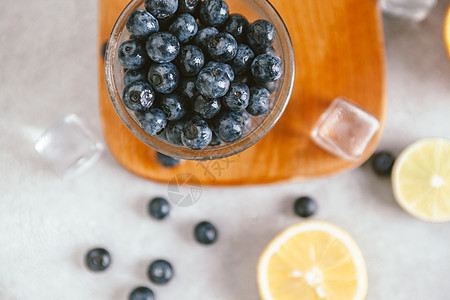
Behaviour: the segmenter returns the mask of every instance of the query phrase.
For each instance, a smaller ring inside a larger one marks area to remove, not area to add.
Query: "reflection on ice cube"
[[[367,146],[379,127],[379,123],[376,118],[355,104],[344,98],[337,98],[332,102],[330,106],[321,116],[311,132],[311,137],[316,144],[333,154],[348,160],[357,160],[364,152]]]

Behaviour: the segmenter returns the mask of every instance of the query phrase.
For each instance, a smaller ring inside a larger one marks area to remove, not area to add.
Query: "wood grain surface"
[[[99,58],[100,111],[105,138],[109,149],[118,162],[131,172],[154,181],[169,182],[178,174],[192,174],[204,185],[242,185],[304,180],[336,173],[356,167],[366,161],[374,151],[379,141],[384,124],[386,107],[384,45],[381,16],[375,0],[304,0],[300,1],[280,0],[271,0],[272,5],[276,8],[288,27],[294,46],[296,61],[296,75],[293,93],[285,112],[277,124],[267,136],[253,146],[237,155],[220,160],[203,162],[185,161],[173,168],[164,168],[157,162],[155,152],[133,135],[121,121],[112,105],[106,88],[103,59]],[[334,98],[339,96],[348,97],[378,118],[381,125],[361,159],[355,162],[350,162],[336,157],[316,146],[309,137],[312,127],[320,115],[328,106]],[[100,0],[99,44],[102,45],[108,38],[116,19],[129,0]]]

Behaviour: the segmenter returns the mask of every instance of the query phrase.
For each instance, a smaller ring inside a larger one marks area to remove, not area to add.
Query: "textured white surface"
[[[389,180],[376,178],[367,164],[351,172],[303,183],[241,188],[204,188],[200,201],[193,207],[175,209],[169,220],[156,222],[147,217],[145,209],[149,197],[167,194],[167,186],[144,180],[124,171],[107,152],[96,165],[71,181],[63,181],[47,168],[33,148],[34,140],[55,121],[70,113],[77,113],[100,139],[101,133],[97,101],[97,6],[94,0],[50,0],[30,1],[19,0],[3,3],[0,13],[0,129],[0,200],[0,300],[82,299],[111,300],[126,299],[130,290],[137,285],[147,284],[153,288],[159,299],[258,299],[255,270],[258,255],[273,236],[287,226],[298,221],[291,209],[293,198],[307,193],[317,199],[320,208],[315,218],[332,222],[348,231],[359,245],[366,259],[369,279],[368,300],[449,299],[450,228],[448,224],[428,224],[415,219],[400,209],[394,202]],[[450,138],[450,66],[442,39],[442,23],[449,0],[441,0],[429,19],[417,25],[391,18],[385,18],[387,61],[388,116],[380,147],[397,153],[407,145],[421,137],[438,136]],[[145,272],[150,260],[165,257],[173,263],[177,276],[166,286],[155,286],[146,279]],[[82,263],[87,249],[98,245],[106,247],[112,253],[113,264],[107,272],[98,275],[88,272]],[[215,223],[220,231],[220,241],[209,248],[194,243],[191,232],[194,223],[207,218]]]

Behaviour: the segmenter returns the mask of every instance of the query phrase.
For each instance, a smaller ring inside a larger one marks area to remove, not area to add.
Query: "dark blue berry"
[[[182,133],[184,129],[184,122],[179,121],[177,122],[170,122],[168,123],[165,131],[166,131],[166,136],[168,141],[173,144],[179,146],[183,146],[183,143],[181,137]]]
[[[181,136],[182,141],[185,146],[191,149],[198,150],[202,149],[209,145],[211,141],[212,137],[212,132],[207,122],[199,117],[194,117],[194,118],[186,122]]]
[[[270,94],[268,90],[262,87],[253,87],[251,88],[250,89],[250,96],[249,103],[246,109],[249,114],[253,116],[259,116],[267,114],[269,110],[270,102]]]
[[[199,18],[201,22],[204,26],[214,26],[216,27],[225,24],[229,15],[229,10],[228,6],[225,1],[219,0],[204,0],[200,5]]]
[[[244,121],[244,133],[249,132],[252,126],[252,118],[250,114],[248,112],[244,111],[243,110],[242,114]]]
[[[211,119],[216,116],[219,112],[221,108],[221,103],[219,99],[216,99],[206,98],[200,94],[197,94],[192,100],[192,106],[194,111],[199,114],[202,118],[207,119]]]
[[[202,50],[198,47],[193,45],[187,45],[182,47],[181,48],[180,53],[176,59],[175,62],[178,68],[180,73],[185,76],[190,76],[197,75],[204,66],[205,60]]]
[[[155,90],[157,92],[164,94],[169,94],[173,92],[177,88],[179,81],[180,76],[178,71],[174,64],[170,63],[163,63],[161,64],[155,64],[150,67],[148,76],[148,80],[152,86]]]
[[[229,89],[226,95],[222,98],[222,102],[223,106],[233,111],[240,111],[245,109],[248,105],[250,96],[250,92],[248,86],[243,83],[235,82],[231,84]]]
[[[212,139],[209,145],[212,146],[219,146],[222,142],[213,131],[212,133]]]
[[[159,32],[151,35],[148,40],[146,44],[147,53],[151,60],[157,63],[161,63],[170,62],[176,58],[179,53],[180,49],[180,45],[178,40],[175,36],[170,33],[166,32]]]
[[[140,123],[141,127],[146,133],[151,135],[155,135],[161,132],[165,129],[167,123],[167,119],[163,111],[157,108],[153,108],[143,113],[138,115],[138,119]]]
[[[205,221],[204,221],[197,224],[194,229],[194,236],[197,241],[202,244],[209,245],[215,242],[218,238],[218,232],[215,226],[209,222]]]
[[[146,287],[137,287],[131,292],[129,296],[129,300],[153,300],[155,299],[154,294],[152,290]]]
[[[385,151],[381,151],[376,153],[372,156],[371,161],[372,168],[375,173],[380,176],[388,176],[390,175],[395,161],[395,157],[389,152]]]
[[[145,0],[145,9],[158,19],[165,19],[171,17],[177,11],[178,5],[178,0]]]
[[[216,61],[221,62],[226,62],[232,60],[235,56],[237,52],[237,43],[233,36],[227,33],[219,33],[210,40],[208,44],[208,52],[211,57]]]
[[[207,67],[211,67],[220,69],[225,71],[227,75],[230,82],[234,81],[235,77],[234,71],[230,65],[225,63],[213,61],[209,61],[205,66],[205,68]]]
[[[272,94],[276,89],[277,85],[277,81],[269,81],[265,82],[260,84],[260,85],[265,88]]]
[[[172,23],[169,28],[169,32],[175,36],[182,43],[186,43],[192,39],[197,34],[198,28],[197,22],[193,16],[187,13],[182,13]]]
[[[86,265],[90,270],[95,271],[103,271],[107,269],[110,265],[111,263],[111,257],[108,251],[103,248],[96,248],[91,250],[86,254],[85,261]]]
[[[126,28],[135,38],[140,39],[145,38],[149,36],[153,33],[159,31],[159,24],[157,19],[151,14],[147,11],[138,9],[133,11],[129,16],[126,23]]]
[[[274,27],[271,23],[266,20],[257,20],[249,26],[247,36],[249,45],[255,50],[262,50],[266,48],[271,45],[274,41],[276,37],[276,31]]]
[[[155,98],[155,94],[151,86],[147,82],[143,81],[135,81],[137,82],[132,82],[124,88],[123,95],[123,101],[126,107],[133,111],[143,111],[149,109],[152,105]]]
[[[144,68],[146,67],[136,70],[127,70],[124,75],[123,81],[123,85],[126,86],[133,82],[140,81],[146,81],[147,79],[148,72],[148,68]]]
[[[201,70],[197,77],[196,83],[196,87],[199,93],[206,97],[211,98],[219,98],[225,95],[228,91],[230,85],[230,81],[226,71],[220,68],[216,68],[211,66],[205,68]]]
[[[199,0],[179,0],[178,5],[178,11],[182,13],[189,13],[195,17],[199,16],[198,15],[198,13],[199,5],[201,1]]]
[[[276,54],[275,49],[273,45],[269,45],[269,46],[261,50],[256,50],[256,54],[258,55],[265,54],[271,54],[275,55]]]
[[[136,70],[142,68],[148,61],[147,55],[144,47],[139,41],[135,40],[127,40],[120,45],[119,49],[119,53],[118,57],[120,62],[125,69],[131,69]]]
[[[156,284],[164,284],[168,282],[172,279],[173,275],[173,270],[172,265],[168,262],[164,260],[160,259],[153,262],[151,264],[148,269],[148,273],[147,273],[149,280]]]
[[[206,28],[199,30],[196,36],[195,37],[195,44],[205,51],[207,51],[207,48],[210,40],[219,33],[218,29],[214,27],[206,27]]]
[[[245,74],[250,71],[250,67],[255,57],[254,53],[249,46],[243,44],[239,44],[237,47],[237,51],[236,55],[229,63],[233,70],[236,76],[241,76]]]
[[[251,70],[252,74],[257,80],[265,82],[278,80],[282,75],[284,69],[282,60],[278,56],[270,54],[264,54],[257,56],[254,60],[251,65]]]
[[[160,100],[160,104],[159,104],[162,110],[166,115],[167,116],[167,120],[171,121],[175,121],[180,119],[185,115],[186,111],[186,106],[185,102],[181,97],[181,96],[175,93],[174,93],[166,95],[162,95]]]
[[[196,86],[195,85],[196,81],[196,77],[183,77],[185,78],[181,78],[177,91],[183,98],[191,99],[197,92]]]
[[[315,213],[317,209],[317,204],[312,198],[305,196],[297,199],[294,203],[294,211],[298,216],[306,218],[311,216]]]
[[[235,38],[238,43],[245,43],[247,38],[247,31],[249,24],[246,18],[243,16],[239,14],[231,14],[225,24],[224,28],[224,32],[226,32],[230,34]]]
[[[234,142],[238,140],[243,136],[244,128],[244,119],[241,113],[229,111],[222,111],[214,121],[214,131],[219,139],[225,142],[229,143]]]
[[[148,205],[148,213],[154,218],[160,220],[165,218],[169,215],[170,211],[170,206],[169,202],[165,199],[160,197],[156,197],[156,198],[151,199]]]

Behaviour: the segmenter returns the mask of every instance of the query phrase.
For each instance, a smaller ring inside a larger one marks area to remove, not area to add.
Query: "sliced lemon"
[[[367,289],[367,274],[364,259],[359,248],[350,235],[341,229],[329,223],[320,221],[308,221],[291,226],[276,237],[266,248],[260,258],[258,266],[258,283],[261,296],[264,300],[311,300],[315,299],[352,300],[364,299]]]
[[[432,222],[445,222],[450,221],[450,141],[442,138],[431,138],[417,141],[402,151],[395,163],[392,172],[392,185],[395,198],[401,207],[414,216],[422,220]]]

